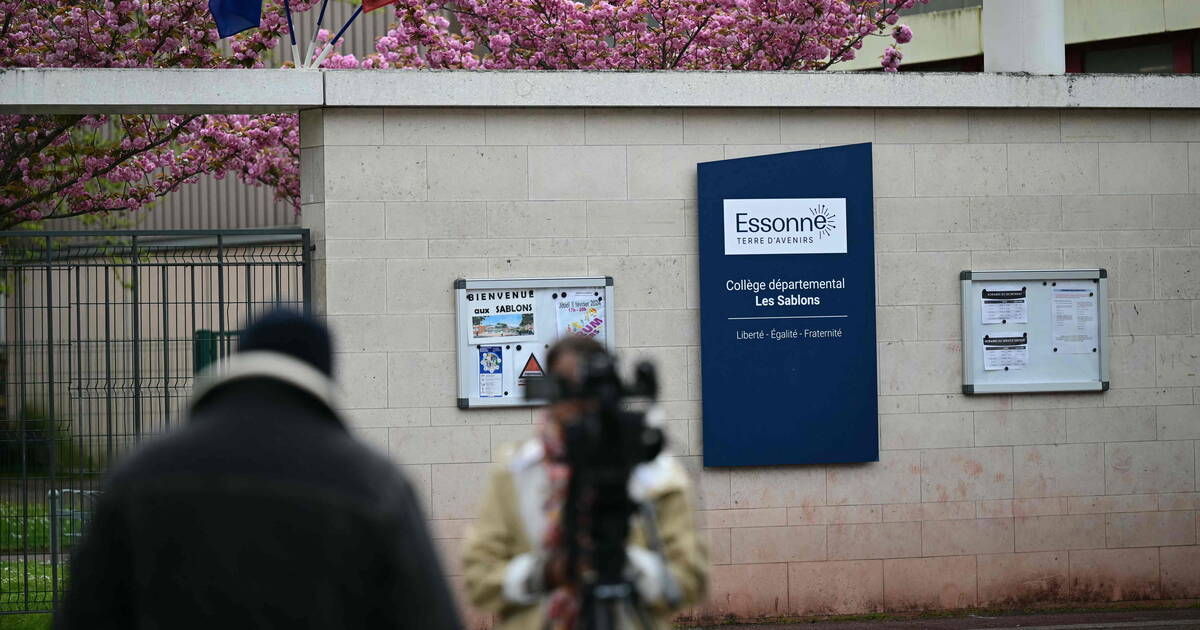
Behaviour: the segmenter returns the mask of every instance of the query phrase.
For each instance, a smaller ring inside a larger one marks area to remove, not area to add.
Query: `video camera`
[[[580,357],[580,372],[578,382],[555,374],[527,381],[527,399],[552,403],[569,400],[582,403],[579,417],[564,426],[565,456],[572,472],[562,519],[571,582],[578,587],[581,599],[577,627],[586,630],[612,630],[621,626],[620,619],[629,619],[648,629],[654,625],[625,572],[627,542],[632,514],[640,512],[652,551],[662,552],[652,505],[636,503],[628,494],[628,480],[636,465],[656,459],[666,443],[662,429],[647,422],[647,411],[636,404],[651,405],[657,396],[658,384],[654,366],[647,361],[637,364],[632,384],[622,380],[609,353],[593,353]],[[668,588],[668,600],[676,596]]]
[[[658,386],[654,365],[643,361],[636,366],[633,383],[627,384],[620,378],[614,359],[605,352],[580,358],[580,373],[578,382],[556,375],[528,378],[526,399],[553,403],[565,400],[576,400],[584,403],[584,410],[580,418],[568,426],[565,437],[569,462],[573,467],[630,468],[640,463],[652,460],[660,453],[664,445],[664,438],[660,429],[646,424],[646,411],[630,409],[630,403],[640,401],[651,404],[656,398]]]

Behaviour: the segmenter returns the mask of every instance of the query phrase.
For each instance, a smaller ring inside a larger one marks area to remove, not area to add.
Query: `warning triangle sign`
[[[535,355],[531,353],[518,377],[518,385],[524,385],[526,377],[543,377],[544,373],[542,368]]]

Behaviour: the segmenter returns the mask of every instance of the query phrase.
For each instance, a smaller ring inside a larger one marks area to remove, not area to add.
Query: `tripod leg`
[[[588,630],[616,630],[614,615],[609,603],[603,600],[597,600],[593,602],[592,625],[588,626]]]
[[[630,597],[624,597],[621,601],[628,610],[627,617],[642,630],[654,630],[655,626],[654,621],[647,609],[636,602],[632,601]]]
[[[638,503],[638,508],[646,533],[650,550],[659,555],[665,562],[666,556],[664,545],[658,528],[657,513],[654,505],[647,501]],[[668,570],[664,570],[661,576],[664,582],[664,598],[672,608],[678,608],[683,599],[681,590],[672,573]]]

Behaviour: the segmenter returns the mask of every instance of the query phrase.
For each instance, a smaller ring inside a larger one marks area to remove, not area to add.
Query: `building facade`
[[[608,275],[615,282],[615,338],[625,362],[648,357],[659,365],[663,414],[672,447],[695,481],[698,523],[712,551],[712,594],[690,618],[752,618],[1046,603],[1200,598],[1200,84],[1195,76],[810,73],[260,72],[248,83],[245,72],[35,70],[0,72],[0,111],[31,111],[65,103],[82,111],[226,111],[301,110],[303,225],[312,230],[314,306],[336,334],[344,416],[357,434],[393,458],[418,485],[448,572],[459,579],[458,550],[501,444],[533,435],[536,409],[462,410],[456,403],[455,279]],[[874,201],[879,462],[719,469],[702,466],[696,167],[705,161],[871,142]],[[1096,393],[963,395],[959,273],[964,270],[1099,268],[1108,272],[1112,388]]]
[[[1056,0],[1046,5],[1061,4],[1064,29],[1062,47],[1066,71],[1072,73],[1195,73],[1200,55],[1200,6],[1186,0],[1138,0],[1114,2],[1109,0]],[[903,19],[917,35],[912,42],[903,47],[904,61],[901,71],[929,72],[934,71],[983,72],[985,51],[984,36],[985,0],[932,0],[911,10]],[[837,66],[842,70],[876,70],[885,43],[868,41],[857,59]],[[1017,37],[1017,33],[1007,32],[1004,37]]]
[[[1200,444],[1200,170],[1200,115],[1195,106],[1158,108],[1195,81],[1047,77],[722,75],[685,79],[670,75],[592,76],[594,88],[573,97],[576,75],[426,75],[406,84],[366,85],[366,72],[327,76],[329,99],[369,107],[328,107],[302,113],[304,218],[316,241],[317,306],[341,340],[345,414],[362,436],[386,451],[420,484],[450,574],[458,575],[458,548],[499,444],[533,435],[536,410],[459,410],[457,406],[453,282],[457,278],[611,275],[615,281],[617,346],[627,360],[649,358],[659,364],[669,439],[696,482],[699,521],[713,552],[712,598],[691,616],[748,618],[1063,602],[1197,597],[1200,592],[1196,455]],[[873,143],[881,459],[876,463],[756,468],[703,468],[695,187],[697,162],[861,142]],[[962,395],[959,274],[963,269],[1106,268],[1111,282],[1111,390],[1102,393]]]

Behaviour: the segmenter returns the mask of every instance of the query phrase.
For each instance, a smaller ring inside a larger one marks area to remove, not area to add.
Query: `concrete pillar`
[[[311,258],[313,314],[322,317],[327,316],[327,298],[326,283],[327,273],[325,252],[327,235],[325,205],[326,186],[325,169],[324,108],[302,109],[300,113],[301,226],[309,229],[314,247]]]
[[[982,16],[983,28],[984,72],[1026,72],[1034,74],[1061,74],[1065,72],[1064,0],[984,0]]]

